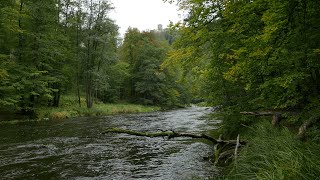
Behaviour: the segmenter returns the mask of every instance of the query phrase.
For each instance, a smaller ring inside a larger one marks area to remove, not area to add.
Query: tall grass
[[[320,144],[313,142],[303,142],[297,138],[295,134],[284,127],[280,128],[275,128],[271,126],[270,122],[263,122],[258,124],[255,128],[248,130],[246,137],[249,141],[248,145],[242,149],[240,154],[236,161],[232,164],[228,170],[229,173],[222,178],[225,179],[241,179],[248,180],[252,179],[267,180],[286,180],[284,179],[293,180],[299,180],[320,179]]]
[[[38,119],[56,119],[56,120],[69,118],[73,117],[88,116],[93,116],[110,115],[128,113],[138,113],[151,112],[160,110],[160,107],[151,106],[147,106],[132,104],[127,104],[123,103],[119,104],[105,104],[101,102],[95,102],[93,108],[87,109],[84,98],[81,98],[81,108],[79,105],[75,96],[62,96],[61,98],[60,107],[56,108],[50,107],[40,107],[36,109]]]

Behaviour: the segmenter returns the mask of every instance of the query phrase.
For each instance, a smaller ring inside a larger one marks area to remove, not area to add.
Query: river
[[[219,121],[210,121],[203,117],[213,111],[209,108],[191,107],[189,108],[164,112],[159,112],[140,114],[122,115],[88,118],[77,118],[59,121],[50,121],[19,123],[14,125],[10,124],[0,124],[0,179],[77,179],[81,180],[92,179],[148,179],[179,180],[201,178],[205,179],[216,175],[218,171],[212,164],[202,158],[211,155],[213,151],[212,146],[199,141],[183,138],[170,139],[158,138],[139,137],[122,134],[112,134],[100,135],[105,128],[114,127],[143,131],[173,130],[181,132],[204,132],[214,128]]]

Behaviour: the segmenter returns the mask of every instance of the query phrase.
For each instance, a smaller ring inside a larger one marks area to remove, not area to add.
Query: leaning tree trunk
[[[319,120],[318,118],[311,118],[306,121],[300,126],[298,135],[300,139],[304,140],[306,137],[307,129],[308,129],[316,124]]]

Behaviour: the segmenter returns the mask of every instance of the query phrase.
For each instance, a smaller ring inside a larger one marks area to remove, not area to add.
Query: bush
[[[70,118],[71,117],[69,113],[67,111],[64,111],[60,112],[52,112],[50,116],[50,119],[56,120],[60,120]]]

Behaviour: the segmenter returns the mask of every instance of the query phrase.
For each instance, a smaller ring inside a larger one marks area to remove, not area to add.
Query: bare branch
[[[216,139],[212,137],[205,134],[200,134],[184,133],[180,133],[172,131],[165,131],[152,133],[146,132],[142,132],[124,129],[114,128],[110,128],[112,129],[108,129],[104,132],[102,134],[114,133],[123,134],[127,134],[137,136],[141,136],[153,138],[156,137],[167,137],[170,139],[177,137],[186,137],[198,139],[205,139],[210,141],[214,143],[215,144],[222,144],[237,145],[237,140],[228,140]],[[241,144],[246,144],[245,140],[241,142]]]

